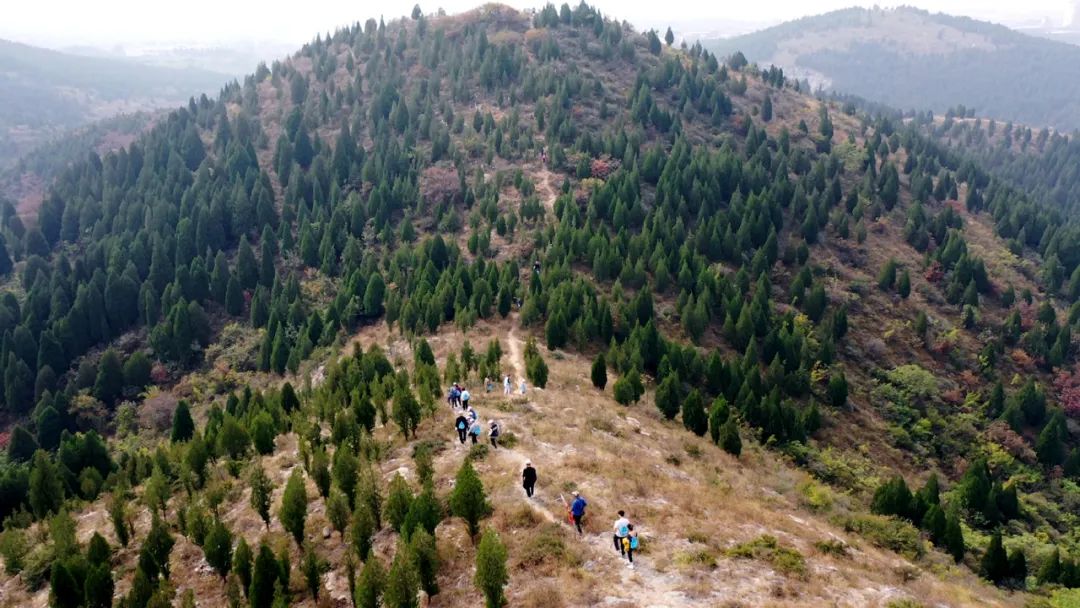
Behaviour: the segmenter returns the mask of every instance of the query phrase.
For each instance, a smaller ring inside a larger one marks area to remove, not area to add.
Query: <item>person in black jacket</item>
[[[522,473],[523,486],[528,497],[532,497],[534,493],[534,487],[537,480],[537,474],[535,469],[530,462],[526,461],[524,469]]]
[[[468,421],[463,412],[463,413],[459,415],[455,421],[455,429],[457,430],[460,441],[463,445],[466,441],[467,433],[470,426]]]

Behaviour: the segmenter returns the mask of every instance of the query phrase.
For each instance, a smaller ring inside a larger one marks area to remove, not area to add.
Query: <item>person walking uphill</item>
[[[626,551],[626,555],[629,561],[627,568],[634,569],[633,554],[639,547],[638,533],[632,524],[628,524],[628,533],[627,537],[623,539],[623,545]]]
[[[463,414],[459,414],[455,421],[455,427],[458,433],[459,439],[462,445],[466,442],[466,438],[469,428],[469,423],[467,419]]]
[[[535,469],[532,465],[531,461],[526,461],[522,474],[522,483],[528,497],[532,497],[534,493],[534,489],[537,479],[537,473]]]
[[[489,432],[490,442],[493,448],[497,449],[498,447],[497,443],[501,430],[498,424],[495,420],[489,420]]]
[[[471,440],[473,445],[476,445],[482,430],[480,422],[478,420],[474,420],[470,429]]]
[[[574,499],[571,505],[570,509],[573,520],[578,533],[583,535],[582,525],[582,521],[585,514],[587,503],[580,493],[576,491],[573,493]]]
[[[626,517],[624,510],[619,510],[618,516],[613,525],[614,537],[613,539],[616,550],[620,552],[620,554],[625,556],[625,549],[623,545],[623,540],[628,536],[630,523]]]
[[[460,403],[463,408],[468,409],[469,407],[469,401],[471,397],[470,392],[466,389],[462,389],[459,395],[459,399]]]

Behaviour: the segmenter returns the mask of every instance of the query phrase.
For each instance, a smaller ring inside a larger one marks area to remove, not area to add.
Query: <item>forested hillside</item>
[[[125,60],[87,57],[58,52],[0,39],[0,106],[4,110],[0,115],[0,169],[8,169],[25,153],[71,129],[120,114],[178,106],[191,96],[219,91],[229,77],[223,74],[202,70],[148,66]]]
[[[63,606],[288,605],[416,606],[418,592],[440,605],[597,605],[920,605],[918,601],[979,605],[1065,602],[1080,585],[1078,386],[1073,330],[1080,321],[1080,227],[1066,210],[1031,196],[972,154],[956,152],[915,123],[847,111],[799,92],[780,69],[724,64],[701,46],[677,49],[654,32],[638,33],[583,4],[525,13],[493,4],[462,15],[354,24],[161,119],[127,148],[75,164],[56,177],[31,227],[4,212],[0,352],[6,455],[0,462],[0,547],[7,572],[0,589],[19,604]],[[442,393],[458,379],[474,386],[479,407],[514,426],[498,450],[459,446]],[[607,518],[621,504],[650,525],[641,573],[612,574]],[[582,538],[565,526],[560,495],[580,490],[599,499]],[[521,504],[519,468],[530,457],[542,465],[543,499]],[[500,400],[482,390],[481,378],[526,377],[530,392]]]
[[[904,110],[932,110],[939,113],[958,105],[976,109],[980,116],[1066,130],[1079,128],[1080,46],[1022,34],[999,25],[942,14],[932,14],[909,6],[892,9],[851,8],[797,20],[750,34],[722,40],[702,41],[706,48],[725,57],[737,51],[761,65],[777,64],[799,79],[809,79],[812,86],[855,95]]]

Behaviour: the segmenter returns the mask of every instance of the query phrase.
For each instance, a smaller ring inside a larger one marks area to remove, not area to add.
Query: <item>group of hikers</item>
[[[475,446],[483,430],[478,414],[469,402],[471,397],[469,391],[455,382],[449,390],[448,403],[455,411],[459,411],[454,423],[460,443],[464,445],[469,438]],[[623,511],[619,509],[618,516],[613,525],[613,543],[617,551],[628,560],[627,568],[634,569],[633,555],[639,546],[638,533]],[[583,534],[582,522],[585,516],[587,504],[586,499],[577,491],[572,492],[573,501],[567,505],[568,521],[573,524],[579,535]],[[538,477],[537,472],[531,461],[526,461],[522,474],[522,485],[528,498],[533,498]],[[497,449],[501,428],[497,421],[491,418],[488,422],[488,435],[491,446]],[[509,374],[503,377],[504,395],[512,395],[512,385]],[[484,378],[486,391],[490,393],[494,388],[490,378]],[[521,380],[520,392],[525,395],[526,389],[525,380]]]
[[[639,547],[638,532],[626,516],[625,511],[619,509],[618,516],[613,525],[613,540],[615,548],[620,554],[628,560],[628,568],[634,569],[633,554]],[[579,491],[572,492],[573,500],[567,507],[568,511],[568,519],[575,527],[579,535],[584,534],[582,526],[588,504]],[[522,472],[522,484],[528,498],[533,497],[538,476],[536,470],[531,461],[527,461]]]

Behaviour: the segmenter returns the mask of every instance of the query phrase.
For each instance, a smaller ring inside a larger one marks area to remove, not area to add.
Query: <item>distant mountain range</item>
[[[204,93],[216,94],[229,79],[228,75],[210,70],[153,66],[127,60],[84,56],[58,52],[0,39],[0,132],[0,169],[9,166],[19,157],[40,144],[70,129],[116,115],[178,105]]]
[[[811,84],[905,109],[930,109],[939,112],[958,105],[976,109],[980,115],[1067,130],[1080,127],[1080,46],[1024,34],[995,24],[903,7],[889,10],[852,8],[797,20],[738,37],[703,41],[705,47],[724,56],[741,50],[748,59],[766,68],[770,63],[782,67],[788,75],[809,80]]]

